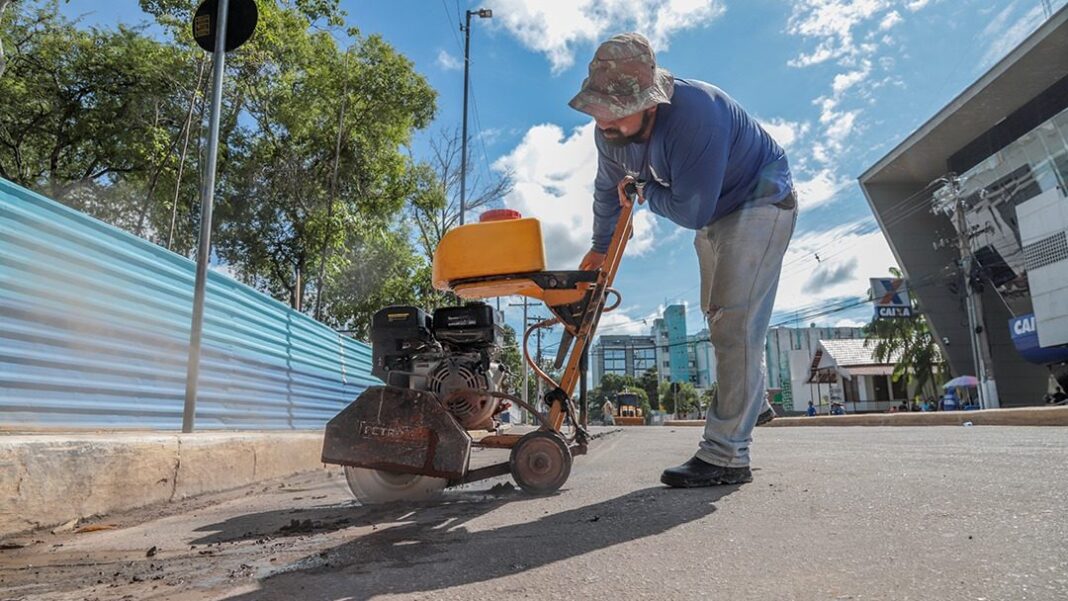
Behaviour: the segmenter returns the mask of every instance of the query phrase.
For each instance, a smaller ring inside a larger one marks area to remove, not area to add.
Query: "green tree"
[[[6,68],[6,57],[3,46],[3,35],[0,33],[0,76],[2,76],[4,71]],[[2,25],[2,21],[7,8],[15,0],[0,0],[0,25]]]
[[[214,251],[236,278],[335,326],[365,337],[372,312],[388,304],[415,304],[430,309],[456,299],[432,289],[429,259],[436,238],[422,236],[424,223],[412,219],[440,214],[445,231],[455,220],[455,145],[443,147],[447,170],[414,161],[408,148],[413,131],[423,128],[434,118],[436,93],[408,60],[379,37],[345,28],[351,46],[340,48],[335,40],[346,20],[337,0],[260,0],[258,26],[250,42],[227,55],[214,224]],[[190,257],[199,233],[199,190],[210,57],[192,41],[189,21],[200,0],[140,0],[140,7],[164,30],[164,37],[146,35],[144,27],[86,28],[60,15],[56,0],[0,1],[0,33],[6,69],[0,73],[0,176],[37,190],[64,203]],[[505,178],[472,187],[474,204],[493,202],[508,191],[510,182]]]
[[[349,333],[358,339],[369,340],[372,315],[381,308],[392,305],[405,305],[422,306],[421,300],[429,287],[428,269],[413,252],[410,242],[403,233],[387,226],[374,229],[364,228],[346,233],[352,244],[335,258],[332,269],[326,276],[331,285],[325,289],[323,321],[331,326]]]
[[[709,388],[702,391],[701,392],[698,399],[700,410],[707,410],[716,400],[718,393],[718,382],[713,382]]]
[[[501,349],[501,362],[506,368],[509,375],[506,385],[506,392],[521,395],[521,391],[523,378],[523,360],[515,329],[508,325],[503,325],[503,345]]]
[[[400,211],[409,203],[432,208],[445,204],[429,167],[416,164],[404,150],[413,130],[425,127],[434,115],[435,93],[411,63],[377,36],[363,36],[354,28],[345,30],[353,44],[339,49],[332,31],[343,26],[345,17],[336,0],[279,0],[258,3],[260,16],[255,35],[246,46],[228,56],[228,84],[221,136],[225,150],[221,156],[217,218],[216,253],[230,265],[237,278],[325,321],[365,336],[371,314],[384,304],[416,304],[432,310],[443,298],[431,288],[429,270],[413,256],[415,250],[406,239],[411,228]],[[188,26],[194,0],[141,0],[141,7],[172,33],[175,43],[193,49]]]
[[[936,387],[944,381],[943,367],[944,363],[937,341],[920,311],[914,296],[912,301],[913,318],[884,319],[874,318],[865,328],[865,347],[871,348],[874,360],[884,363],[896,363],[891,378],[896,382],[904,378],[906,383],[914,386],[916,390],[934,396],[938,393]],[[895,277],[902,277],[899,269],[891,268],[890,272]]]
[[[661,382],[659,389],[659,397],[662,407],[666,412],[678,415],[688,412],[696,407],[698,396],[696,388],[689,382]]]
[[[643,373],[639,379],[639,384],[646,393],[648,401],[652,410],[660,410],[659,393],[659,377],[656,368],[650,368]]]
[[[264,33],[255,48],[256,64],[242,65],[239,92],[244,111],[258,123],[252,132],[239,127],[233,140],[234,160],[228,178],[229,200],[220,204],[220,232],[217,252],[247,281],[256,282],[300,310],[311,276],[342,251],[359,252],[351,246],[366,236],[347,236],[353,228],[399,227],[399,213],[410,199],[420,196],[425,179],[400,148],[409,142],[412,130],[426,126],[434,112],[434,92],[408,61],[376,36],[357,37],[351,49],[341,52],[328,32],[311,32],[311,24],[292,10],[262,16]],[[287,40],[283,46],[271,43],[276,37]]]
[[[81,29],[60,14],[55,0],[48,2],[15,2],[0,32],[7,43],[7,67],[0,81],[0,177],[39,191],[77,209],[134,232],[145,227],[144,216],[154,192],[149,185],[184,122],[188,88],[195,79],[195,67],[179,49],[144,35],[141,28]]]

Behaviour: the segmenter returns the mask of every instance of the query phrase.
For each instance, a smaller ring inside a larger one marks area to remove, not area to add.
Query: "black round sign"
[[[227,20],[227,28],[224,47],[226,52],[232,51],[246,42],[254,32],[258,17],[258,11],[254,0],[229,0]],[[218,5],[218,0],[205,0],[198,8],[193,18],[192,25],[193,36],[199,46],[210,52],[214,51]]]

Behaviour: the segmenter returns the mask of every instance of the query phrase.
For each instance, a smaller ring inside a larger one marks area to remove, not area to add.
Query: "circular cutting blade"
[[[351,491],[360,502],[366,504],[375,504],[399,501],[413,501],[430,499],[439,495],[446,485],[446,479],[422,475],[391,472],[382,470],[345,466],[346,478]]]

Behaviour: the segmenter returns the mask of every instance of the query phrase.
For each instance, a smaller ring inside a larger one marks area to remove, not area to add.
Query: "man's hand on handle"
[[[629,175],[627,175],[618,182],[617,187],[620,204],[623,207],[632,207],[631,194],[637,195],[638,204],[643,204],[645,200],[635,178]],[[628,191],[628,186],[631,189]]]
[[[638,188],[636,179],[628,175],[621,179],[617,186],[619,201],[622,207],[632,207],[631,194],[636,195],[639,204],[644,203],[644,198],[639,187]],[[606,257],[605,253],[590,250],[584,257],[581,262],[579,268],[581,270],[589,271],[601,269]]]
[[[580,270],[591,271],[600,269],[603,265],[606,257],[605,253],[601,253],[593,250],[590,250],[581,261],[579,268]]]

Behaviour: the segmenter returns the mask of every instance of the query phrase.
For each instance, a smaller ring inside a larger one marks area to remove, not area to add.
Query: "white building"
[[[819,340],[808,370],[806,386],[809,400],[813,401],[821,414],[829,412],[830,403],[841,403],[848,413],[863,412],[880,412],[910,400],[910,390],[904,378],[896,382],[891,378],[898,357],[891,357],[889,362],[879,362],[872,356],[877,341],[866,342],[862,339]],[[795,407],[801,392],[795,388]],[[807,400],[802,408],[807,409]]]
[[[765,351],[767,386],[769,393],[769,400],[785,412],[805,411],[809,400],[818,401],[815,391],[808,388],[809,371],[818,347],[820,340],[864,339],[863,329],[856,327],[813,327],[803,328],[777,327],[769,329],[766,339]]]

